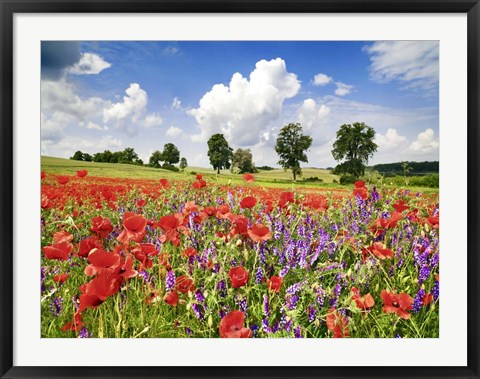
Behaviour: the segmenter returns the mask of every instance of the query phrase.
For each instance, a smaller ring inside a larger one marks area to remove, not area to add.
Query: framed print
[[[478,377],[478,223],[479,101],[478,26],[480,7],[477,1],[391,3],[346,1],[318,2],[93,2],[1,2],[2,34],[1,86],[2,142],[1,242],[1,377],[201,377]]]

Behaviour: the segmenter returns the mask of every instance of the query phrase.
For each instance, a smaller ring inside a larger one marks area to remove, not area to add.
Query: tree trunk
[[[293,180],[295,183],[296,179],[296,174],[294,170],[293,172]]]
[[[220,174],[220,166],[218,166],[217,169],[217,174]]]

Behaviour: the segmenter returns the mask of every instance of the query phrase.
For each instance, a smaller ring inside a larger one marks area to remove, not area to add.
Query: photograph
[[[40,233],[37,266],[41,339],[82,338],[283,338],[440,339],[440,143],[449,144],[440,134],[439,79],[440,44],[438,40],[378,40],[42,40],[40,46],[40,177],[39,219],[34,219]]]

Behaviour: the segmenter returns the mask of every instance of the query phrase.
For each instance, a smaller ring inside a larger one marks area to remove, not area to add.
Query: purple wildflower
[[[419,312],[423,305],[423,299],[425,295],[425,292],[423,288],[420,288],[416,295],[414,299],[414,302],[412,308],[412,313],[416,313]]]
[[[176,282],[176,279],[175,274],[173,270],[171,270],[167,272],[166,281],[166,290],[168,291],[172,290],[175,286]]]
[[[83,326],[80,331],[79,334],[78,338],[90,338],[92,337],[92,333],[91,333],[87,330],[85,326]]]

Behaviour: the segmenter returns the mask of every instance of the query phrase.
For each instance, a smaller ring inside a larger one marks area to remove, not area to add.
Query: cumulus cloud
[[[182,135],[183,132],[182,129],[179,128],[172,125],[167,130],[166,135],[174,138],[179,136]]]
[[[393,128],[389,128],[384,135],[377,133],[375,136],[375,141],[379,148],[379,150],[389,150],[397,148],[403,145],[407,142],[407,137],[398,134],[397,130]]]
[[[339,96],[344,96],[350,93],[354,87],[353,85],[349,85],[341,82],[337,82],[335,83],[337,87],[335,91],[335,94]]]
[[[121,140],[110,135],[100,137],[100,139],[87,139],[76,136],[70,136],[58,142],[54,142],[49,140],[42,140],[41,145],[41,151],[42,155],[49,155],[67,158],[71,156],[73,152],[78,150],[92,154],[100,151],[109,150],[118,150],[122,148],[123,144]]]
[[[431,128],[429,128],[424,131],[418,134],[417,139],[410,144],[409,149],[413,152],[423,154],[428,154],[438,150],[439,146],[439,140],[435,136],[435,131]]]
[[[124,120],[130,117],[134,122],[138,121],[145,111],[148,101],[148,97],[147,92],[140,88],[139,83],[131,83],[128,89],[124,90],[127,95],[123,97],[123,101],[113,104],[103,112],[105,122]]]
[[[320,73],[314,76],[313,84],[316,86],[322,86],[326,85],[331,82],[333,81],[332,77],[322,73]]]
[[[179,109],[181,105],[181,102],[179,98],[177,97],[176,96],[173,100],[171,107],[173,109]]]
[[[229,141],[240,146],[246,146],[255,144],[267,129],[269,124],[280,116],[284,101],[296,95],[301,87],[296,75],[287,71],[285,61],[279,58],[268,61],[264,60],[257,62],[255,68],[250,74],[249,79],[244,77],[238,72],[233,75],[228,86],[221,84],[214,85],[210,91],[204,94],[199,103],[199,107],[188,111],[188,114],[194,117],[201,132],[191,137],[193,141],[206,141],[213,133],[223,133]]]
[[[111,67],[111,64],[98,55],[93,53],[82,53],[80,60],[69,68],[68,71],[69,73],[79,75],[85,75],[98,74],[107,68]]]
[[[145,117],[144,126],[148,128],[161,125],[163,121],[163,120],[159,114],[153,113],[151,114],[149,114]]]
[[[303,129],[308,132],[313,129],[321,126],[330,112],[330,108],[323,104],[317,104],[315,100],[310,98],[305,100],[304,101],[298,110],[297,117],[298,121],[302,126]]]
[[[370,73],[373,80],[380,82],[388,82],[396,80],[404,84],[404,88],[430,90],[438,88],[439,74],[439,45],[438,41],[380,41],[364,47],[364,49],[370,56]]]

